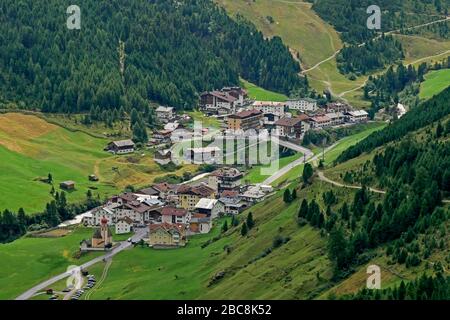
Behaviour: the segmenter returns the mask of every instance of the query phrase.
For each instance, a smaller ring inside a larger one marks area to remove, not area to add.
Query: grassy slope
[[[450,84],[450,69],[445,69],[443,70],[433,71],[426,75],[426,81],[422,83],[420,93],[419,95],[421,99],[428,99],[439,93],[447,88]]]
[[[109,140],[93,137],[81,132],[73,132],[47,122],[34,116],[9,113],[0,116],[0,195],[0,211],[6,208],[16,210],[21,206],[28,212],[34,212],[42,210],[47,202],[52,199],[49,193],[51,185],[35,180],[40,177],[46,177],[48,173],[52,173],[56,190],[59,190],[59,182],[73,179],[76,183],[76,190],[68,194],[69,201],[78,201],[84,199],[88,189],[93,187],[98,189],[92,191],[103,196],[112,194],[123,189],[126,185],[131,184],[139,186],[150,184],[155,177],[167,174],[154,162],[151,153],[145,152],[146,156],[139,155],[127,156],[112,156],[102,150]],[[88,174],[95,174],[99,176],[100,182],[95,183],[88,181]],[[175,173],[180,173],[186,170],[195,170],[187,167]],[[117,167],[119,171],[113,171],[112,167]]]
[[[310,68],[319,62],[331,56],[343,46],[338,33],[328,24],[315,14],[311,8],[311,4],[300,0],[294,1],[283,1],[261,0],[256,1],[240,0],[215,0],[233,15],[238,13],[250,20],[268,37],[276,35],[281,36],[284,42],[292,49],[294,53],[299,52],[302,60],[302,65],[304,69]],[[364,84],[367,77],[360,77],[355,81],[351,81],[338,72],[335,59],[331,59],[308,73],[311,86],[319,92],[330,87],[334,95],[340,95],[345,93],[344,98],[354,105],[360,107],[368,107],[369,103],[363,99],[362,89],[354,90]],[[405,63],[432,61],[434,55],[439,54],[449,49],[449,41],[442,41],[413,36],[396,35],[405,47],[406,54]],[[272,16],[276,22],[270,23],[266,16]],[[448,53],[435,58],[443,59]]]
[[[336,146],[325,155],[325,165],[329,165],[346,149],[364,139],[372,133],[376,131],[380,130],[387,125],[384,123],[375,123],[368,125],[367,129],[363,131],[353,135],[344,138],[339,141]],[[303,170],[303,165],[301,165],[291,170],[291,171],[274,182],[275,186],[283,184],[283,183],[292,181],[300,177]],[[316,154],[321,153],[321,150],[317,149],[318,150],[313,150]]]
[[[257,226],[244,238],[239,234],[240,226],[228,231],[227,235],[203,249],[199,246],[220,231],[216,228],[212,234],[193,237],[187,247],[182,249],[161,251],[137,248],[123,253],[115,257],[108,276],[103,286],[93,294],[92,299],[192,299],[196,298],[217,299],[254,299],[258,298],[277,299],[295,299],[308,298],[310,292],[323,285],[323,281],[316,278],[318,272],[325,280],[331,276],[331,268],[325,253],[325,242],[318,232],[309,227],[300,228],[294,223],[299,204],[285,205],[282,200],[282,190],[275,197],[257,205],[252,210]],[[273,239],[278,234],[291,237],[290,241],[267,256],[249,265],[250,260],[256,257],[272,244]],[[226,271],[226,277],[215,285],[208,287],[211,277],[219,271]],[[228,254],[224,251],[225,246],[229,246],[232,251]],[[313,196],[305,193],[309,197]]]
[[[241,80],[241,84],[248,92],[250,98],[259,101],[276,101],[283,102],[287,101],[288,97],[282,94],[270,91],[267,90],[259,87],[245,80]]]
[[[21,238],[9,244],[0,244],[0,259],[2,267],[0,270],[0,299],[12,299],[36,284],[49,278],[54,275],[64,272],[68,266],[82,263],[95,257],[98,253],[86,255],[79,259],[74,259],[73,254],[78,251],[80,241],[91,237],[92,230],[84,228],[77,228],[71,234],[61,238]]]
[[[215,0],[221,5],[227,9],[227,11],[234,15],[238,13],[250,20],[268,37],[276,35],[281,36],[283,40],[295,53],[299,52],[302,62],[303,69],[307,69],[312,67],[317,63],[331,56],[342,47],[342,43],[337,32],[328,24],[315,14],[311,8],[311,4],[303,1],[295,1],[289,2],[265,0],[259,0],[255,2],[243,0]],[[336,62],[334,59],[325,63],[316,69],[308,73],[311,86],[320,92],[331,84],[334,93],[338,94],[345,91],[353,89],[364,82],[364,77],[355,81],[351,81],[339,73],[336,67]],[[271,24],[267,21],[267,16],[273,17],[275,22]],[[355,99],[357,102],[361,103],[360,99]]]
[[[195,121],[201,122],[203,128],[220,128],[221,124],[219,120],[213,117],[206,117],[203,113],[203,112],[197,110],[195,111],[191,111],[186,113]]]
[[[258,166],[253,166],[246,175],[244,179],[246,181],[250,182],[251,184],[260,183],[267,179],[269,177],[261,174],[261,169],[265,166],[256,165]],[[279,163],[279,165],[280,169],[284,167],[290,163],[298,159],[304,155],[300,153],[297,153],[293,155],[292,156],[280,158]]]

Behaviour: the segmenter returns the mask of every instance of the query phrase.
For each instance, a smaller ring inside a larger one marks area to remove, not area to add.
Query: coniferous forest
[[[194,107],[200,92],[228,85],[238,85],[240,77],[267,89],[287,94],[292,90],[308,86],[297,74],[301,69],[279,37],[267,39],[250,23],[239,17],[233,20],[210,0],[177,1],[171,0],[102,1],[90,0],[83,1],[79,4],[81,12],[81,30],[69,30],[66,24],[69,1],[49,0],[3,0],[0,6],[0,102],[17,102],[20,108],[39,109],[45,112],[59,112],[72,113],[90,110],[91,106],[97,106],[101,109],[118,109],[122,107],[129,112],[132,107],[144,113],[148,100],[185,109]]]
[[[382,68],[404,57],[404,53],[401,44],[390,36],[378,36],[386,32],[397,30],[402,33],[407,33],[410,27],[441,19],[447,14],[450,7],[450,0],[382,0],[375,2],[367,0],[310,0],[313,4],[313,8],[321,18],[333,25],[340,33],[343,40],[347,45],[338,55],[338,66],[341,73],[348,74],[352,80],[358,76]],[[380,30],[372,30],[367,27],[367,20],[370,15],[367,11],[368,7],[375,4],[380,8],[381,12]]]

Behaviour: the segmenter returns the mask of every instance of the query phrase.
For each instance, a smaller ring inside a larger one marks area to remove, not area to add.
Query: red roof
[[[178,190],[178,194],[186,194],[197,195],[206,198],[211,196],[215,191],[215,190],[205,185],[201,185],[195,186],[194,187],[186,185],[181,185]]]
[[[239,192],[232,190],[225,190],[221,193],[221,197],[227,197],[231,198],[236,197],[239,195]]]
[[[126,216],[126,217],[118,219],[117,222],[123,221],[129,224],[130,225],[132,225],[134,222],[132,219]]]
[[[302,120],[298,118],[288,118],[284,117],[286,118],[282,118],[275,123],[275,125],[280,126],[289,127],[293,127],[299,125],[300,125]]]
[[[319,122],[328,122],[332,120],[328,117],[324,115],[325,116],[316,116],[311,118],[312,121]]]
[[[226,102],[232,103],[236,101],[238,99],[234,97],[233,96],[226,92],[214,91],[211,92],[207,92],[202,94],[202,96],[205,95],[211,95],[223,100],[228,101]]]
[[[234,118],[243,119],[259,115],[262,115],[262,112],[258,110],[246,110],[233,115],[230,115],[229,118]]]
[[[205,214],[195,213],[197,214],[193,214],[192,218],[205,218],[209,217]]]
[[[188,213],[187,210],[183,209],[173,208],[175,207],[164,207],[162,210],[161,214],[163,215],[174,216],[184,216]]]
[[[310,118],[309,116],[305,114],[300,114],[302,115],[299,115],[295,118],[302,120],[300,121],[305,121],[310,119]]]
[[[176,191],[176,190],[178,187],[178,185],[171,184],[164,182],[162,183],[154,184],[152,187],[158,191],[161,192]]]

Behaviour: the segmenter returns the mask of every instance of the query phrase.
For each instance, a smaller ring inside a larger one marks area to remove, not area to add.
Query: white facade
[[[345,121],[345,116],[344,114],[340,112],[335,112],[337,113],[327,113],[326,115],[331,121],[331,125],[339,125],[344,123]]]
[[[289,109],[297,110],[305,112],[308,111],[316,111],[318,108],[317,101],[312,99],[306,98],[302,99],[292,99],[287,101],[286,104]]]
[[[180,224],[187,224],[190,222],[191,218],[191,213],[187,212],[186,215],[181,215],[183,216],[177,215],[162,215],[162,223],[166,223],[173,224],[175,223]]]
[[[173,107],[169,107],[159,106],[156,110],[156,115],[159,120],[169,121],[173,118],[174,114],[174,110]]]
[[[120,234],[125,234],[130,233],[132,228],[132,224],[128,223],[126,220],[122,219],[118,221],[115,226],[115,233],[119,235]]]
[[[100,226],[100,222],[103,217],[105,217],[108,221],[108,225],[110,226],[114,225],[115,221],[115,214],[112,208],[108,207],[102,207],[104,208],[99,208],[95,209],[90,213],[92,214],[87,215],[83,218],[82,223],[86,226],[94,227],[95,226]]]
[[[205,198],[201,198],[195,207],[195,210],[201,213],[205,213],[209,215],[210,215],[211,220],[216,218],[218,217],[220,213],[224,213],[224,207],[222,203],[217,200],[213,199]]]
[[[368,120],[368,114],[366,111],[362,110],[357,110],[359,111],[353,111],[347,112],[347,114],[346,115],[349,122],[357,123],[358,122],[364,122]]]
[[[286,104],[282,102],[262,101],[255,101],[250,108],[254,110],[256,110],[260,111],[265,114],[272,114],[276,115],[280,117],[284,116],[285,112],[285,108]]]

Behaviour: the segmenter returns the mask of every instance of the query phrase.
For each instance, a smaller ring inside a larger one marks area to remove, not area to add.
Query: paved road
[[[57,282],[70,276],[72,272],[68,271],[60,274],[49,279],[39,284],[28,290],[16,298],[15,300],[27,300],[29,299],[39,292],[46,289],[53,284]],[[120,245],[104,255],[93,259],[87,262],[80,266],[82,269],[86,269],[97,263],[111,258],[122,251],[131,247],[133,245],[128,242],[121,242]],[[132,241],[137,242],[144,238],[146,234],[146,229],[138,229],[137,233],[132,237]]]
[[[264,181],[263,184],[268,185],[270,185],[283,176],[288,173],[293,169],[298,166],[303,165],[301,164],[312,162],[316,162],[321,155],[322,157],[322,153],[315,156],[314,155],[312,151],[303,147],[300,147],[305,150],[303,152],[305,156],[292,162],[279,170],[271,176]],[[336,147],[338,143],[336,143],[325,149],[325,153],[329,152],[331,150],[335,147]]]
[[[312,151],[302,146],[291,142],[285,141],[280,139],[278,143],[282,146],[287,148],[301,153],[305,155],[307,159],[311,158],[314,155]]]

